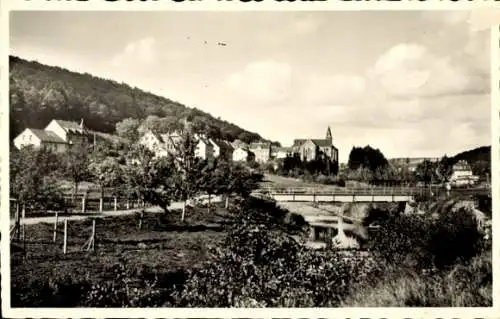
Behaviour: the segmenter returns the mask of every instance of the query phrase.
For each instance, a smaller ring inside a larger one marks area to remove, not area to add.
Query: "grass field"
[[[12,306],[23,306],[25,296],[45,278],[64,278],[69,276],[75,280],[84,278],[95,283],[112,282],[116,277],[114,265],[120,264],[125,265],[126,270],[132,280],[141,281],[145,273],[165,276],[187,271],[209,259],[209,249],[222,241],[225,235],[225,225],[232,222],[224,209],[220,208],[208,215],[206,207],[188,210],[186,221],[182,224],[179,220],[180,212],[160,213],[149,213],[144,216],[141,230],[138,229],[139,216],[135,215],[105,218],[97,221],[95,252],[82,251],[81,247],[90,236],[92,220],[68,222],[68,254],[62,254],[63,235],[59,233],[56,243],[52,243],[53,225],[49,224],[26,225],[26,245],[24,253],[21,249],[22,245],[15,243],[11,247]],[[58,229],[62,230],[62,222]],[[175,278],[171,282],[175,284]]]

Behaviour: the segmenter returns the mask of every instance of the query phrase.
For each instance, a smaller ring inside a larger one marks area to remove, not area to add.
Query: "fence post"
[[[97,220],[93,219],[92,229],[91,250],[93,251],[95,250],[94,246],[95,248],[95,235],[96,221]]]
[[[114,196],[114,209],[116,212],[117,208],[117,198],[118,197]]]
[[[130,202],[128,197],[127,196],[126,205],[126,209],[129,210],[130,208]]]
[[[333,246],[333,231],[331,227],[329,227],[327,228],[326,239],[326,248],[331,249]]]
[[[58,213],[56,210],[55,217],[54,229],[53,238],[53,242],[56,242],[57,234],[57,229],[58,217]]]
[[[140,216],[138,228],[140,231],[142,228],[142,222],[144,214],[144,211],[141,211]]]
[[[16,226],[15,224],[16,230],[15,229],[17,240],[19,243],[20,239],[20,218],[19,205],[19,201],[16,201]]]
[[[103,212],[103,208],[104,200],[103,196],[101,196],[99,202],[99,213],[102,213]]]
[[[24,242],[25,239],[25,225],[24,223],[21,225],[22,229],[22,236]],[[25,204],[23,204],[22,213],[22,219],[24,222],[25,218]]]
[[[82,197],[82,203],[81,212],[84,214],[86,211],[86,195],[85,193]]]
[[[65,219],[64,222],[64,233],[63,250],[63,254],[66,254],[67,252],[67,219]]]

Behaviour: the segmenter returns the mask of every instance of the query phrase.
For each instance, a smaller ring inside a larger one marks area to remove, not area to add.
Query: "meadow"
[[[88,238],[91,220],[69,222],[68,253],[62,254],[60,237],[52,243],[53,224],[26,225],[27,246],[24,251],[16,243],[12,245],[12,306],[27,307],[224,307],[237,306],[262,307],[417,306],[489,306],[492,301],[491,241],[485,240],[474,221],[464,211],[444,212],[437,220],[429,215],[402,215],[392,212],[377,222],[383,227],[371,237],[368,247],[362,251],[311,250],[302,245],[307,233],[307,225],[296,216],[277,207],[273,202],[253,198],[235,200],[227,210],[217,203],[210,211],[202,206],[188,210],[185,221],[180,223],[178,211],[145,214],[139,230],[139,215],[108,217],[96,220],[96,251],[82,251],[81,247]]]

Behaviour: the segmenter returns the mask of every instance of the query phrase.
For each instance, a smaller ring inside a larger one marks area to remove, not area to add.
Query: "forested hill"
[[[11,140],[27,127],[38,128],[44,128],[53,118],[78,121],[83,118],[87,126],[91,129],[107,133],[115,132],[115,124],[126,118],[144,119],[148,116],[155,115],[164,119],[164,123],[170,123],[174,125],[184,118],[213,135],[229,140],[240,139],[246,142],[256,141],[262,138],[256,133],[250,132],[195,108],[190,108],[177,102],[146,92],[123,83],[96,77],[86,73],[82,74],[74,72],[58,67],[44,65],[37,62],[24,60],[18,57],[10,56],[10,131]]]
[[[473,163],[479,161],[484,161],[490,163],[491,159],[491,146],[483,146],[474,149],[462,152],[454,156],[453,159],[456,163],[460,160],[464,160],[470,163]]]

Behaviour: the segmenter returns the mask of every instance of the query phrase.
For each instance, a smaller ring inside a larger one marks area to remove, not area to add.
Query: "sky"
[[[296,138],[323,138],[329,125],[342,163],[346,161],[352,147],[369,145],[379,149],[388,157],[439,157],[490,144],[490,55],[489,30],[478,26],[473,15],[466,11],[446,12],[393,11],[251,12],[191,12],[187,11],[167,12],[17,11],[10,15],[10,53],[19,57],[123,82],[202,110],[287,146]]]

